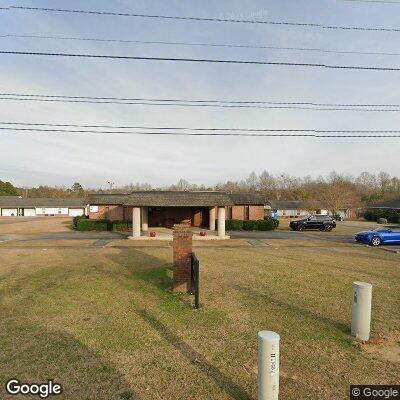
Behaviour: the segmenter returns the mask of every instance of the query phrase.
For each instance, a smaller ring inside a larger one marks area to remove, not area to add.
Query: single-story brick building
[[[177,223],[187,222],[192,226],[215,230],[218,220],[218,236],[225,236],[225,224],[226,216],[230,219],[253,220],[260,220],[264,218],[264,206],[266,202],[264,196],[252,194],[229,194],[224,192],[206,191],[151,191],[134,192],[127,194],[99,194],[89,195],[87,199],[88,207],[87,214],[90,219],[133,220],[133,237],[139,237],[142,231],[147,231],[149,227],[171,227]]]
[[[0,196],[0,216],[27,216],[31,217],[36,216],[76,216],[85,214],[86,203],[86,199],[70,199],[48,198],[24,198],[17,196]]]

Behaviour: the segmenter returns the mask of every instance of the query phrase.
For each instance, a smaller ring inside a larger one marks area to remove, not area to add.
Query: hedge
[[[364,214],[364,218],[368,221],[378,221],[378,219],[383,218],[392,223],[399,223],[400,221],[400,213],[393,210],[375,210],[373,211],[366,211]]]
[[[275,230],[279,225],[279,221],[271,217],[267,217],[263,220],[256,220],[258,221],[248,220],[244,221],[240,220],[226,220],[226,230],[237,231],[237,230],[254,231],[258,230],[259,231],[264,231]]]
[[[267,231],[274,230],[277,228],[278,224],[275,223],[274,219],[270,218],[272,219],[269,219],[258,221],[258,230],[263,231]]]
[[[378,218],[377,223],[380,224],[387,224],[388,222],[386,218]]]
[[[227,230],[242,230],[243,228],[243,221],[241,220],[237,220],[231,219],[233,220],[227,220],[225,221],[225,225]]]
[[[84,215],[80,215],[82,216],[77,216],[73,217],[73,228],[75,229],[77,228],[77,224],[80,219],[87,219],[88,217]]]
[[[244,221],[243,222],[243,227],[242,229],[246,231],[251,231],[258,230],[258,221],[250,220],[246,220]]]
[[[115,231],[128,231],[132,230],[132,222],[130,221],[113,221],[112,224],[112,230]]]
[[[98,220],[82,219],[82,218],[77,220],[77,228],[75,228],[79,231],[107,231],[110,224],[108,220]]]
[[[271,223],[272,223],[274,227],[273,229],[277,229],[279,227],[280,221],[277,219],[269,216],[264,218],[265,221],[271,221]]]

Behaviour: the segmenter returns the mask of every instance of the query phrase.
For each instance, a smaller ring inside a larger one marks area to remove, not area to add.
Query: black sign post
[[[194,309],[198,309],[200,305],[199,298],[199,282],[200,278],[199,273],[199,261],[194,253],[192,253],[191,262],[191,293],[195,295],[195,300]]]

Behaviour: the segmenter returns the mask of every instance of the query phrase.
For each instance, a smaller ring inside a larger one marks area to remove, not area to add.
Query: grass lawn
[[[359,383],[399,383],[400,304],[399,255],[363,246],[316,241],[298,242],[277,240],[265,247],[204,246],[195,249],[201,264],[201,291],[202,309],[195,311],[189,307],[192,297],[170,294],[172,249],[165,246],[102,248],[7,248],[7,242],[0,249],[0,398],[7,398],[3,384],[12,376],[28,382],[41,382],[52,378],[64,386],[64,399],[209,399],[256,399],[257,381],[257,332],[263,329],[274,330],[281,335],[281,400],[348,399],[348,385]],[[360,345],[349,336],[352,283],[355,279],[373,283],[373,329],[374,344]]]

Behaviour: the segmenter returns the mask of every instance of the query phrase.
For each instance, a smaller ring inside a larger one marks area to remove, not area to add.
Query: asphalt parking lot
[[[71,230],[71,218],[29,218],[19,217],[9,218],[5,218],[0,218],[0,242],[11,241],[61,241],[96,240],[100,244],[126,239],[129,233],[111,232],[80,232]],[[253,246],[263,246],[268,245],[268,241],[280,240],[295,241],[326,241],[330,243],[354,243],[354,234],[359,231],[366,230],[375,229],[378,225],[369,222],[361,221],[350,221],[340,222],[335,230],[331,232],[321,232],[316,230],[298,231],[291,231],[288,227],[288,221],[282,220],[279,229],[275,231],[227,231],[227,234],[233,239],[243,239]],[[389,245],[381,247],[390,252],[400,253],[400,246]]]

